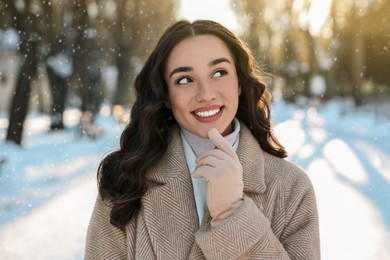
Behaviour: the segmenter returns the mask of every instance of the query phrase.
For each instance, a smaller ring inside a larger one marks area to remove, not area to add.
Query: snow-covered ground
[[[274,117],[278,123],[275,127],[275,131],[289,152],[289,159],[297,163],[307,170],[316,191],[320,222],[322,254],[323,259],[352,259],[363,260],[390,259],[390,118],[376,117],[362,109],[356,112],[348,103],[332,102],[319,109],[312,107],[296,110],[296,106],[280,103],[274,104],[273,109]]]
[[[306,169],[313,183],[317,195],[320,220],[322,251],[322,258],[335,260],[348,259],[366,260],[377,259],[390,259],[390,118],[381,118],[361,110],[355,111],[349,106],[341,102],[332,102],[318,109],[313,106],[298,106],[276,101],[273,105],[275,131],[289,152],[289,160],[296,162]],[[96,194],[96,168],[103,155],[116,147],[123,126],[109,116],[99,116],[97,123],[104,133],[100,138],[93,140],[81,135],[76,126],[69,123],[69,129],[55,132],[48,132],[48,116],[31,113],[26,128],[23,149],[5,142],[6,124],[5,115],[0,115],[0,158],[7,160],[0,167],[0,259],[82,259],[86,231]],[[69,116],[78,117],[76,112],[69,111]]]

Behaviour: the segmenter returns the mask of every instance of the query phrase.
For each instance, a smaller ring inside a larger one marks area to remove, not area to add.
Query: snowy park
[[[244,40],[259,64],[272,96],[272,129],[289,154],[286,159],[299,165],[307,172],[316,194],[320,226],[321,254],[323,260],[390,260],[390,89],[389,85],[390,35],[388,16],[390,12],[390,1],[376,0],[307,0],[273,1],[231,0],[166,0],[157,2],[152,0],[134,1],[94,0],[86,1],[0,1],[0,260],[16,260],[83,259],[87,229],[97,194],[97,169],[103,157],[117,148],[134,97],[132,88],[135,77],[166,27],[178,19],[212,19],[226,26]]]
[[[307,171],[316,191],[320,220],[322,258],[335,260],[350,259],[364,260],[379,259],[390,259],[390,122],[388,117],[377,115],[366,109],[356,109],[347,102],[335,101],[320,106],[308,104],[294,105],[281,101],[273,102],[274,128],[276,133],[289,152],[288,160],[296,162]],[[77,120],[80,115],[79,110],[66,110],[66,129],[57,131],[48,131],[50,117],[44,114],[30,113],[27,119],[23,146],[19,147],[5,142],[6,116],[0,115],[0,157],[5,161],[0,165],[0,245],[1,259],[82,259],[87,227],[97,193],[96,172],[98,164],[102,157],[117,146],[120,133],[124,125],[116,120],[103,107],[97,119],[97,124],[103,133],[101,137],[93,140],[81,134],[77,125]]]

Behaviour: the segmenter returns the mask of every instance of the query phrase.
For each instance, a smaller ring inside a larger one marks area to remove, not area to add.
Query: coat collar
[[[172,133],[172,138],[168,145],[167,151],[159,163],[148,172],[149,189],[142,199],[141,217],[143,217],[148,231],[151,243],[158,258],[162,256],[172,259],[184,259],[189,255],[191,250],[199,253],[199,249],[195,241],[195,234],[199,227],[199,222],[195,202],[191,178],[187,165],[183,149],[179,127],[174,127]],[[264,174],[264,162],[263,153],[258,144],[246,126],[241,123],[241,127],[239,145],[237,151],[238,156],[243,168],[244,193],[261,193],[265,191]],[[202,228],[209,228],[211,218],[207,209],[202,222]]]

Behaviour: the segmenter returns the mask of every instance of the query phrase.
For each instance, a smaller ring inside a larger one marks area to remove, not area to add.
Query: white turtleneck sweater
[[[181,129],[181,133],[183,146],[187,163],[190,173],[194,171],[196,166],[195,163],[196,158],[201,154],[207,151],[214,149],[215,146],[210,139],[204,138],[198,136],[193,134],[182,128]],[[191,178],[192,180],[194,195],[198,214],[199,224],[201,224],[204,215],[204,211],[206,206],[207,184],[205,178]],[[236,151],[239,141],[239,137],[240,125],[239,121],[235,118],[233,122],[234,124],[234,128],[233,132],[223,137],[233,146]]]

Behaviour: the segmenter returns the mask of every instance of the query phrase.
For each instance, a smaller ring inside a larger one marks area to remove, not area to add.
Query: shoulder
[[[241,131],[239,143],[239,147],[237,153],[244,163],[246,162],[250,164],[260,164],[264,171],[265,178],[273,179],[278,180],[283,180],[287,183],[292,182],[310,182],[307,174],[303,168],[296,164],[287,160],[287,159],[277,157],[264,151],[259,144],[245,124],[241,123]]]
[[[264,176],[266,185],[269,192],[271,191],[279,193],[279,195],[283,197],[287,206],[289,204],[293,207],[299,206],[294,204],[300,204],[302,200],[306,200],[315,201],[315,193],[310,179],[306,171],[298,165],[285,159],[279,158],[263,151],[264,157]]]
[[[263,151],[265,172],[266,171],[272,171],[274,175],[275,174],[279,176],[284,178],[290,176],[293,178],[303,178],[307,177],[307,174],[305,170],[300,166],[284,158],[280,158]]]
[[[310,180],[307,173],[303,168],[298,165],[283,158],[280,158],[263,151],[264,161],[264,171],[266,176],[275,178],[286,184],[295,185],[293,184],[311,185]]]

